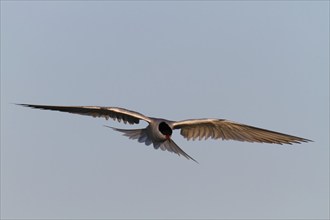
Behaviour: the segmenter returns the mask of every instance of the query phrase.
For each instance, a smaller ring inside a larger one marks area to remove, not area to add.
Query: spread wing
[[[108,120],[110,118],[119,122],[123,121],[126,125],[126,123],[133,124],[138,124],[140,120],[143,120],[149,123],[150,123],[151,119],[137,112],[128,110],[123,108],[113,107],[88,106],[54,106],[44,105],[22,104],[17,104],[19,105],[27,107],[35,108],[36,109],[51,110],[70,113],[90,116],[97,117],[102,117]]]
[[[193,119],[189,120],[185,120],[172,123],[173,129],[181,129],[181,135],[189,140],[191,137],[194,141],[197,137],[200,140],[204,138],[207,139],[207,138],[227,140],[232,140],[252,142],[268,143],[281,144],[288,144],[305,142],[309,142],[310,140],[298,137],[277,132],[242,124],[227,120],[223,119]]]

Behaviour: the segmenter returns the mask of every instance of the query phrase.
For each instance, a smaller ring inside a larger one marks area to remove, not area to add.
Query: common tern
[[[173,121],[161,118],[148,117],[140,113],[123,108],[115,107],[87,106],[57,106],[45,105],[23,104],[17,104],[20,105],[37,109],[50,110],[97,117],[102,117],[107,120],[110,118],[119,122],[123,121],[126,124],[138,124],[142,120],[147,122],[148,126],[142,129],[122,129],[106,126],[122,133],[130,139],[137,139],[139,143],[144,143],[148,146],[152,144],[155,149],[166,150],[183,156],[196,162],[198,162],[182,150],[171,138],[174,129],[180,129],[180,134],[188,140],[203,139],[214,139],[231,140],[253,142],[277,144],[289,144],[305,142],[310,142],[311,140],[260,128],[224,119],[207,118],[201,119],[191,119],[179,121]]]

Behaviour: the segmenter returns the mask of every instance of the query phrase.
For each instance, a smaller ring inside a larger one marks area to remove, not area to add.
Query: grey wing
[[[181,129],[181,135],[188,139],[188,140],[192,138],[194,141],[197,137],[200,140],[204,138],[207,139],[207,138],[227,140],[232,140],[252,142],[268,143],[281,144],[288,144],[306,142],[312,141],[307,139],[290,135],[268,130],[247,125],[223,119],[193,119],[189,120],[185,120],[172,123],[173,129]]]
[[[90,116],[97,117],[102,117],[106,119],[111,118],[120,122],[123,121],[126,125],[126,123],[133,124],[138,124],[140,119],[148,122],[149,123],[150,123],[151,119],[137,112],[131,111],[123,108],[113,107],[90,106],[55,106],[45,105],[23,104],[17,104],[19,105],[27,107],[35,108],[36,109],[51,110],[70,113]]]

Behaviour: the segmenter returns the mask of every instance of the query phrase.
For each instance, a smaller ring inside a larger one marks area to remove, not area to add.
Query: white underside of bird
[[[19,105],[38,109],[59,111],[64,112],[103,118],[107,119],[111,118],[120,122],[132,124],[138,124],[142,120],[148,122],[148,127],[141,129],[122,129],[106,126],[122,133],[130,139],[135,139],[139,142],[148,145],[148,146],[152,144],[155,149],[166,150],[183,156],[196,162],[198,162],[182,150],[171,138],[173,130],[179,129],[182,136],[188,140],[193,139],[206,139],[210,138],[214,139],[231,140],[265,143],[280,144],[289,144],[305,142],[310,142],[311,140],[299,137],[259,128],[223,119],[214,119],[210,118],[200,119],[191,119],[179,121],[172,121],[160,118],[148,117],[140,113],[122,108],[116,107],[84,106],[55,106],[45,105],[23,104],[17,104]]]

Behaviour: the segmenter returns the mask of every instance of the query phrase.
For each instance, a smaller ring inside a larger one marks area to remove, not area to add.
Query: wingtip
[[[116,128],[106,125],[102,125],[105,127],[110,128],[114,130],[116,130]]]
[[[22,103],[12,103],[12,104],[25,107],[29,107],[33,108],[34,106],[34,105]]]
[[[314,142],[313,140],[302,138],[299,139],[301,140],[297,140],[297,141],[293,143],[298,143],[299,144],[303,143]]]
[[[306,139],[303,141],[301,142],[304,143],[315,142],[315,141],[307,139]]]
[[[10,103],[14,105],[24,106],[28,106],[28,104],[18,103]]]

